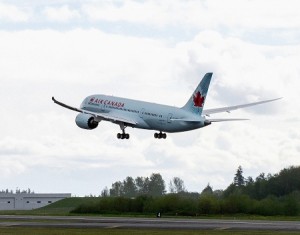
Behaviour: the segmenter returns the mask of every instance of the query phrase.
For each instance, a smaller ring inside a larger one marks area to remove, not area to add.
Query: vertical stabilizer
[[[199,115],[201,115],[205,102],[212,75],[212,73],[206,73],[205,75],[190,98],[186,104],[181,108],[183,109]]]

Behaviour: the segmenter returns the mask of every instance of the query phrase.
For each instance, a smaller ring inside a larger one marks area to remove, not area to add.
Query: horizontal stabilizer
[[[202,114],[208,116],[211,114],[225,112],[230,112],[230,111],[239,109],[248,107],[257,105],[274,101],[281,99],[283,97],[279,98],[267,100],[251,103],[239,105],[234,106],[222,107],[223,108],[209,109],[203,110]]]
[[[217,122],[232,121],[241,121],[250,120],[248,119],[205,119],[211,122]]]

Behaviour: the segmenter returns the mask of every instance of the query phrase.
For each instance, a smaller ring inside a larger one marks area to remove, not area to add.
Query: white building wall
[[[15,207],[15,198],[11,196],[5,197],[1,197],[0,195],[0,210],[13,210]]]
[[[43,194],[29,193],[31,194],[25,193],[16,193],[18,194],[10,193],[0,193],[0,210],[28,210],[40,208],[53,203],[60,200],[71,197],[71,193],[57,194]]]

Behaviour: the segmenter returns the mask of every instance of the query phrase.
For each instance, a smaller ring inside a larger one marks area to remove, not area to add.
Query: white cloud
[[[43,12],[49,21],[64,22],[68,22],[75,19],[79,19],[80,18],[80,14],[78,10],[72,9],[67,5],[62,5],[64,6],[56,7],[46,7]]]
[[[9,22],[25,22],[29,20],[30,16],[31,15],[29,10],[22,9],[14,5],[10,4],[5,4],[0,2],[0,20],[1,20]]]
[[[274,1],[266,1],[262,2],[257,0],[253,1],[243,1],[233,0],[225,2],[221,0],[203,1],[198,1],[194,0],[188,1],[135,1],[131,0],[118,3],[114,2],[106,2],[88,3],[83,5],[83,10],[91,20],[102,20],[115,22],[121,21],[158,26],[158,27],[177,26],[184,26],[208,29],[209,28],[228,27],[232,30],[237,27],[240,29],[245,28],[294,28],[300,26],[299,14],[297,10],[298,2],[297,0],[286,2],[278,0]]]
[[[46,2],[31,1],[21,4],[16,5],[8,4],[2,4],[6,10],[0,10],[0,19],[1,14],[11,21],[15,19],[21,21],[27,20],[27,24],[20,24],[19,27],[26,28],[49,28],[61,30],[63,28],[73,29],[80,25],[82,27],[100,27],[106,31],[126,35],[136,35],[157,38],[159,37],[172,42],[177,42],[181,40],[189,40],[201,30],[214,30],[226,35],[241,37],[245,40],[263,43],[267,40],[272,44],[286,44],[290,43],[294,44],[299,42],[299,15],[297,11],[298,0],[291,0],[288,5],[283,0],[264,1],[262,4],[259,0],[247,1],[230,0],[225,2],[220,0],[202,1],[193,0],[185,1],[159,1],[155,0],[149,1],[136,1],[132,0],[124,1],[95,1],[91,0],[83,1],[67,1],[52,1]],[[1,23],[8,28],[15,26],[8,23]],[[23,17],[15,17],[19,15]]]

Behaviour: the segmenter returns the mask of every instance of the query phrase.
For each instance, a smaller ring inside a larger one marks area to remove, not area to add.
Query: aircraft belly
[[[169,110],[173,112],[168,112],[168,115],[162,115],[159,117],[155,118],[151,117],[147,117],[146,115],[142,115],[140,119],[142,122],[139,121],[137,126],[136,127],[138,128],[155,130],[165,132],[171,133],[174,132],[179,132],[188,131],[196,129],[203,127],[203,121],[202,123],[199,119],[199,122],[195,121],[177,120],[172,120],[172,113],[176,113],[175,110]],[[187,119],[192,119],[195,117],[184,116],[185,113],[180,115],[177,110],[177,115],[182,116]],[[142,110],[146,112],[148,111]],[[149,110],[148,112],[151,113]]]
[[[152,129],[150,125],[149,124],[145,122],[145,119],[144,121],[141,117],[138,121],[138,122],[135,127],[137,128],[144,129],[150,129],[151,130]]]
[[[171,124],[164,120],[145,120],[145,121],[148,125],[148,127],[143,129],[151,129],[170,133],[175,132],[179,132],[188,131],[196,129],[203,127],[204,126],[200,123],[196,122],[176,121],[172,121]]]
[[[197,123],[192,122],[180,121],[173,121],[172,123],[168,123],[166,126],[165,130],[162,131],[173,133],[171,132],[179,132],[188,131],[196,129],[203,127],[204,126],[200,123],[196,122]]]
[[[160,130],[163,125],[163,124],[158,121],[160,120],[150,119],[143,119],[141,118],[136,126],[137,128],[153,130]]]

